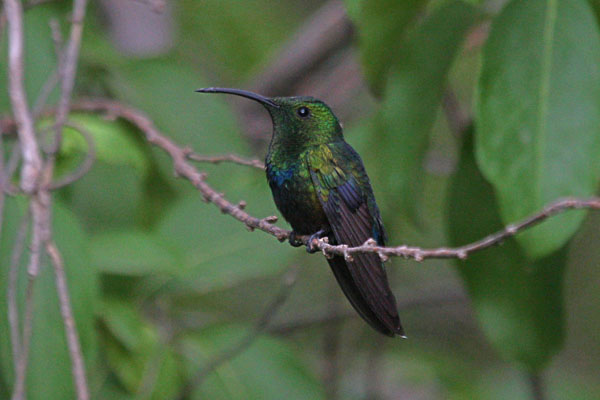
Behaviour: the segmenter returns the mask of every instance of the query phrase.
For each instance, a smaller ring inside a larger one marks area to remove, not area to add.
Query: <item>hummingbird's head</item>
[[[327,104],[312,97],[280,97],[268,98],[252,92],[237,89],[221,88],[204,88],[196,91],[206,93],[226,93],[245,97],[261,103],[267,110],[272,118],[273,126],[273,135],[272,144],[288,151],[300,151],[306,147],[333,142],[342,137],[342,129],[337,118]]]

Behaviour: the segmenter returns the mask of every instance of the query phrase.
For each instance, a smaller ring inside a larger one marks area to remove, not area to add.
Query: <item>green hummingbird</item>
[[[361,245],[371,237],[381,246],[385,245],[385,232],[371,186],[360,156],[344,139],[340,123],[328,105],[312,97],[276,97],[270,98],[244,90],[227,88],[204,88],[196,91],[206,93],[225,93],[249,98],[262,104],[270,114],[273,125],[273,133],[266,158],[266,173],[276,206],[293,229],[288,241],[294,246],[301,246],[298,235],[311,235],[306,250],[313,252],[312,244],[313,239],[327,236],[330,244],[345,244],[352,247]],[[377,254],[353,254],[351,261],[339,255],[327,260],[340,286],[351,304],[364,320],[380,333],[390,336],[398,335],[405,337],[398,314],[394,295],[390,289],[385,269]]]

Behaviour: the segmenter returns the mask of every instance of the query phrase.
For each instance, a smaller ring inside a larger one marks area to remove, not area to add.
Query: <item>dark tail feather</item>
[[[344,293],[354,308],[359,314],[369,325],[382,334],[392,337],[398,335],[405,337],[404,331],[402,327],[396,309],[390,321],[390,316],[379,315],[374,307],[370,306],[367,300],[361,293],[349,270],[346,262],[343,257],[337,256],[328,260],[329,264],[336,278]],[[395,303],[395,299],[389,288],[387,288],[387,293],[381,293],[381,296],[391,297]]]

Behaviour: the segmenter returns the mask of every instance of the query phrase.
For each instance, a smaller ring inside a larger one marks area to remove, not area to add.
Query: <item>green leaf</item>
[[[154,234],[142,231],[118,231],[95,234],[91,239],[91,263],[101,272],[123,275],[145,275],[153,273],[173,273],[178,264],[178,255],[168,247],[163,244]]]
[[[291,348],[282,341],[262,335],[240,354],[224,363],[206,378],[202,385],[191,394],[193,399],[258,399],[262,400],[281,399],[283,392],[286,399],[324,399],[323,390],[309,368],[303,363]],[[236,345],[249,331],[238,326],[213,326],[197,334],[191,334],[182,338],[179,345],[188,362],[188,370],[191,377],[210,359]]]
[[[147,173],[149,166],[149,160],[143,149],[139,140],[139,134],[132,132],[130,127],[119,121],[108,121],[100,116],[88,114],[71,114],[68,119],[84,128],[91,134],[96,150],[96,159],[112,165],[127,166],[133,167],[143,174]],[[65,127],[61,147],[61,155],[68,156],[77,153],[84,153],[88,151],[88,146],[83,136],[73,128]]]
[[[395,60],[403,60],[398,55],[406,29],[428,2],[421,0],[407,0],[403,1],[391,0],[361,0],[345,0],[349,15],[358,28],[358,45],[361,59],[367,80],[375,93],[381,93],[389,67]]]
[[[131,304],[116,300],[107,300],[104,305],[102,313],[102,320],[107,331],[105,337],[105,354],[110,366],[123,386],[131,393],[146,398],[145,396],[155,400],[171,398],[177,393],[182,381],[176,359],[171,349],[163,344],[156,327],[145,320]]]
[[[600,35],[591,8],[584,0],[563,1],[547,0],[516,0],[509,3],[494,21],[483,54],[483,64],[477,92],[476,126],[477,161],[487,179],[494,185],[504,223],[511,223],[540,210],[546,204],[565,196],[585,197],[595,194],[600,176],[600,78],[597,68],[600,63]],[[560,215],[516,238],[530,257],[542,257],[560,248],[576,232],[585,214],[579,212]]]
[[[424,21],[411,36],[401,51],[396,64],[392,66],[385,90],[385,100],[375,122],[372,146],[377,150],[373,152],[383,167],[374,171],[387,190],[383,201],[393,203],[393,208],[402,210],[404,214],[414,217],[422,188],[424,177],[423,160],[429,144],[430,134],[445,86],[447,74],[466,32],[474,21],[476,14],[474,8],[461,2],[451,2],[437,10]]]
[[[74,389],[71,372],[71,364],[56,292],[53,269],[47,258],[42,258],[42,267],[35,283],[33,332],[32,336],[27,381],[28,399],[74,398]],[[98,292],[97,272],[88,264],[87,238],[73,214],[55,201],[53,209],[53,236],[64,259],[72,308],[89,377],[93,374],[97,353],[97,344],[94,321]],[[6,294],[8,279],[9,263],[16,232],[25,209],[25,203],[8,197],[5,212],[5,223],[0,248],[0,308],[6,310]],[[14,372],[12,370],[12,355],[9,339],[9,329],[6,312],[1,312],[0,317],[0,358],[4,372],[11,383]],[[22,322],[27,279],[26,268],[28,256],[22,258],[19,277],[18,294],[20,317]]]
[[[563,345],[565,329],[562,286],[567,254],[566,247],[535,262],[529,261],[514,239],[508,239],[500,246],[487,249],[471,255],[465,260],[457,263],[460,273],[466,284],[484,332],[492,344],[501,355],[532,371],[540,371]],[[476,241],[503,227],[497,212],[497,204],[492,195],[492,189],[478,171],[472,152],[472,139],[468,137],[464,146],[458,170],[451,184],[448,213],[450,226],[449,235],[452,245],[457,246]]]

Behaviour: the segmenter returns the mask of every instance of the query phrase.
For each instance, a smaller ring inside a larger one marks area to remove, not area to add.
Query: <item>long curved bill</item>
[[[209,88],[205,88],[197,89],[196,92],[207,93],[222,93],[235,95],[243,97],[254,100],[262,104],[277,108],[280,107],[270,99],[264,96],[252,92],[239,89],[229,88],[225,88],[211,87]]]

